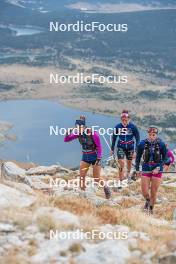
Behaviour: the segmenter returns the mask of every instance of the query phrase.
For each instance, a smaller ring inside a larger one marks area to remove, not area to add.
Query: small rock
[[[46,177],[44,176],[26,176],[25,179],[25,183],[26,183],[32,188],[38,190],[50,190],[51,188],[50,184],[44,182],[44,181]]]
[[[5,223],[0,223],[0,232],[7,233],[14,232],[15,231],[15,227],[13,225]]]
[[[147,234],[143,232],[134,231],[130,233],[129,236],[135,238],[141,239],[145,241],[150,241],[150,239]]]
[[[132,251],[132,257],[136,258],[140,258],[142,254],[143,253],[139,250],[136,250]]]
[[[172,253],[174,254],[168,254],[159,258],[159,263],[164,264],[175,264],[176,262],[176,253]]]

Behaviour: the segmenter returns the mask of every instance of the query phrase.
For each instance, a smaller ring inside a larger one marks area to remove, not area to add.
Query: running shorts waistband
[[[122,144],[134,144],[134,141],[133,140],[129,141],[124,141],[120,140],[119,143]]]
[[[96,151],[92,151],[88,152],[82,151],[83,154],[97,154]]]
[[[157,178],[161,178],[162,177],[162,173],[159,173],[155,174],[151,172],[152,173],[142,173],[142,176],[152,178],[153,177]]]

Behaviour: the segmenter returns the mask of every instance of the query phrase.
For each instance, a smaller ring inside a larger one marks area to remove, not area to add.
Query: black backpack
[[[151,156],[150,156],[152,144],[146,139],[145,142],[144,148],[143,159],[144,163],[149,163],[147,162],[152,161],[156,163],[160,163],[161,159],[161,155],[160,146],[160,141],[158,138],[154,144],[154,147],[153,158],[151,161]]]
[[[92,136],[92,131],[90,130],[88,130],[88,133],[90,134],[86,135],[87,134],[80,135],[78,139],[79,139],[80,144],[81,144],[84,151],[87,150],[92,150],[92,151],[96,150],[96,145]]]

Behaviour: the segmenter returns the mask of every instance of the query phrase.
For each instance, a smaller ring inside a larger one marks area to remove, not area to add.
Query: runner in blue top
[[[154,126],[150,126],[147,131],[148,131],[148,135],[147,138],[141,141],[138,146],[136,158],[136,169],[138,177],[141,176],[141,185],[142,193],[144,197],[146,200],[144,207],[144,211],[148,212],[152,214],[153,212],[154,205],[156,201],[157,193],[159,187],[161,183],[161,179],[163,170],[163,167],[166,161],[167,150],[166,147],[165,143],[158,137],[158,128]],[[142,175],[139,171],[140,165],[141,159],[142,161]]]
[[[125,157],[126,157],[127,163],[127,177],[129,178],[130,173],[132,165],[132,161],[136,148],[140,141],[140,137],[138,129],[131,121],[130,123],[130,116],[128,111],[127,110],[123,110],[121,116],[121,123],[117,124],[116,128],[115,126],[116,133],[114,133],[112,137],[111,154],[114,154],[115,145],[117,137],[118,137],[117,150],[117,156],[119,163],[120,168],[119,169],[119,176],[121,183],[124,178]],[[124,135],[124,132],[119,135],[118,136],[119,130],[119,129],[124,130],[124,128],[126,128],[126,132]],[[121,188],[121,186],[118,187]],[[135,142],[134,140],[135,137]]]

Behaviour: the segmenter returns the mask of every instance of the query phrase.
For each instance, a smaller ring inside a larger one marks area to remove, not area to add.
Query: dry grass
[[[96,212],[96,207],[90,202],[85,199],[84,199],[77,197],[56,197],[54,201],[54,206],[55,206],[63,210],[66,210],[71,212],[80,216],[80,215],[89,214],[94,214],[95,210]]]
[[[10,222],[16,225],[19,229],[24,230],[27,226],[32,224],[33,213],[42,206],[58,207],[59,209],[68,211],[79,216],[80,224],[79,228],[86,232],[95,229],[99,230],[100,226],[105,224],[118,225],[126,225],[132,230],[146,233],[150,239],[150,241],[146,241],[138,238],[138,243],[135,249],[140,251],[144,254],[155,251],[155,254],[151,263],[155,263],[158,257],[169,252],[173,252],[176,250],[176,246],[173,242],[176,237],[176,231],[167,226],[157,226],[149,223],[154,218],[159,219],[172,220],[174,210],[176,206],[175,197],[176,191],[172,189],[172,191],[168,191],[168,188],[160,187],[158,196],[162,198],[164,197],[168,199],[166,202],[156,205],[153,218],[151,217],[145,214],[139,209],[134,207],[143,203],[143,201],[131,198],[132,191],[134,194],[141,194],[141,188],[139,182],[131,184],[130,189],[127,188],[123,189],[121,193],[115,195],[128,196],[128,197],[123,198],[118,208],[109,206],[105,206],[97,207],[86,199],[73,196],[51,197],[36,190],[37,202],[28,209],[18,209],[14,208],[1,210],[0,218],[0,222]],[[76,228],[74,225],[60,224],[49,214],[42,216],[38,216],[36,222],[40,231],[46,233],[46,238],[50,230],[55,230],[62,231],[73,230]],[[6,255],[0,258],[0,263],[7,264],[7,263],[18,264],[26,264],[30,263],[20,256],[21,252],[18,248],[14,248],[7,251]],[[63,256],[71,257],[68,263],[76,264],[72,258],[85,250],[80,243],[75,243],[66,251],[61,252],[62,257]],[[24,256],[29,257],[36,254],[38,246],[35,239],[31,239],[24,250]],[[142,264],[141,260],[136,257],[136,258],[129,259],[128,264]]]
[[[109,208],[108,206],[100,208],[97,212],[97,214],[101,219],[103,224],[110,224],[114,225],[117,224],[122,225],[126,225],[132,229],[133,230],[141,230],[141,226],[143,226],[147,223],[146,216],[142,212],[135,210],[132,211],[127,209],[119,208],[121,209]]]
[[[148,241],[138,239],[138,244],[137,249],[141,251],[143,255],[149,252],[155,252],[154,257],[153,255],[152,263],[158,263],[157,261],[160,256],[168,253],[169,252],[173,252],[176,250],[176,246],[173,242],[172,244],[173,238],[174,237],[176,237],[176,231],[170,230],[166,230],[168,229],[164,227],[148,226],[148,228],[146,228],[146,233],[148,233],[150,237],[150,240]]]
[[[135,193],[136,195],[141,194],[141,186],[139,182],[136,182],[130,185],[130,189],[131,191],[135,191]],[[129,189],[128,188],[128,190],[129,190]]]
[[[159,194],[160,194],[165,197],[170,201],[174,202],[176,200],[175,196],[176,198],[176,188],[164,186],[161,186],[159,190]]]
[[[138,259],[138,258],[133,257],[131,258],[128,260],[127,259],[127,264],[143,264],[144,263],[143,260]]]
[[[140,203],[136,200],[131,198],[126,199],[128,198],[126,198],[122,199],[122,201],[120,203],[120,205],[124,208],[130,208],[139,204]]]
[[[36,220],[38,227],[40,231],[40,232],[44,232],[48,237],[48,235],[51,229],[52,230],[63,231],[63,230],[67,231],[68,230],[73,230],[77,227],[75,225],[71,224],[66,224],[60,223],[60,222],[55,220],[50,214],[46,214],[43,216],[38,216]]]
[[[34,256],[36,253],[37,255],[37,247],[33,246],[31,246],[27,249],[27,253],[29,257]]]
[[[57,222],[48,214],[49,215],[44,214],[46,215],[37,217],[37,224],[38,226],[40,231],[43,232],[49,232],[51,230],[56,230],[57,228]]]
[[[172,221],[173,219],[173,214],[174,210],[176,207],[176,202],[174,203],[168,203],[164,206],[156,207],[155,209],[155,213],[156,217],[158,217],[164,219],[168,221]]]
[[[41,191],[35,191],[37,197],[37,201],[29,208],[33,211],[34,211],[39,208],[45,206],[49,206],[53,207],[53,201],[52,197],[51,197],[45,193],[45,194]]]
[[[80,217],[80,225],[81,227],[84,231],[85,232],[91,231],[92,230],[98,227],[99,227],[99,226],[101,223],[100,218],[94,214],[85,214],[81,216]]]
[[[82,252],[83,251],[85,251],[85,248],[79,243],[76,243],[72,244],[68,250],[73,254],[76,254],[74,253],[78,254]]]
[[[5,264],[31,264],[31,262],[27,260],[28,259],[20,255],[20,250],[22,249],[15,247],[7,251],[5,255],[1,257],[0,258],[0,263]]]
[[[10,219],[10,223],[12,223],[17,226],[22,230],[23,230],[29,225],[32,223],[32,214],[30,210],[17,208],[6,208],[8,209],[1,210],[0,219],[1,222],[9,222]]]
[[[129,188],[124,188],[126,189],[122,189],[121,194],[121,195],[126,196],[130,196],[131,192]]]
[[[105,224],[110,224],[114,225],[119,223],[120,219],[119,220],[120,216],[120,211],[114,208],[111,208],[107,206],[103,206],[105,207],[98,208],[97,211],[97,216],[100,218],[102,223]]]

